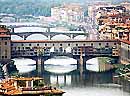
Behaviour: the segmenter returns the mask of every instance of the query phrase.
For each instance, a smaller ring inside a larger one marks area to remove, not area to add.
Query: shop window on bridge
[[[63,48],[61,46],[59,49],[60,52],[63,52]]]
[[[30,47],[25,47],[25,49],[30,49]]]

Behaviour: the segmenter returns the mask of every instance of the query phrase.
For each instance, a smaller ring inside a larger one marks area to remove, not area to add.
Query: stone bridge
[[[119,56],[119,44],[118,40],[105,40],[89,41],[85,40],[81,41],[82,40],[76,41],[78,40],[61,41],[45,40],[38,41],[34,40],[21,40],[15,41],[13,40],[11,44],[11,54],[12,58],[25,57],[31,58],[37,60],[37,66],[38,72],[42,74],[44,67],[42,67],[44,63],[47,59],[51,58],[54,56],[68,56],[73,58],[77,60],[77,67],[82,73],[84,69],[85,71],[86,69],[86,61],[94,57],[100,57],[104,56],[105,57],[109,57],[118,58]]]

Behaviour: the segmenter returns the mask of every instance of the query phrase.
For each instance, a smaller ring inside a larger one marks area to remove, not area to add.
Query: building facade
[[[55,7],[51,8],[51,16],[57,20],[59,21],[70,22],[82,22],[84,19],[84,11],[82,7],[80,5],[76,4],[67,4],[57,7]]]
[[[10,30],[5,27],[7,26],[1,25],[0,26],[0,62],[6,62],[10,61],[11,57],[11,39]]]

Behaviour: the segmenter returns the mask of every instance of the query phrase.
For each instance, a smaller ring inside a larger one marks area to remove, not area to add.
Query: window
[[[101,43],[98,44],[101,46]]]
[[[7,50],[5,50],[5,55],[7,55]]]
[[[24,46],[24,44],[21,44],[21,46]]]
[[[39,44],[36,45],[39,46]]]
[[[31,44],[28,45],[31,46]]]
[[[1,57],[4,58],[4,56]]]
[[[47,44],[44,45],[47,46]]]
[[[5,45],[7,45],[7,42],[5,42]]]
[[[116,45],[116,43],[113,44]]]
[[[13,46],[13,44],[10,45]]]
[[[78,44],[75,45],[78,46]]]
[[[85,46],[85,44],[82,45]]]
[[[55,44],[52,45],[55,46]]]
[[[62,46],[62,44],[59,45]]]
[[[67,45],[70,46],[70,44]]]
[[[7,58],[7,56],[4,57]]]
[[[91,46],[93,46],[93,43],[91,43]]]

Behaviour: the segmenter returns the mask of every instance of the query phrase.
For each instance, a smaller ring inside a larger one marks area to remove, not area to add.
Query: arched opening
[[[66,40],[70,39],[70,37],[66,35],[58,34],[60,35],[56,35],[51,38],[51,40]]]
[[[77,60],[74,59],[66,56],[56,56],[52,58],[47,60],[44,62],[45,66],[45,70],[46,70],[53,73],[60,73],[58,74],[64,73],[68,73],[69,72],[77,69],[77,65],[75,64],[77,64]]]
[[[79,35],[75,37],[74,38],[74,39],[79,40],[85,40],[86,38],[87,37],[83,35]]]
[[[17,35],[11,35],[11,40],[23,40],[23,38]]]
[[[41,34],[33,34],[29,36],[25,39],[28,40],[45,40],[49,39],[45,36]]]

